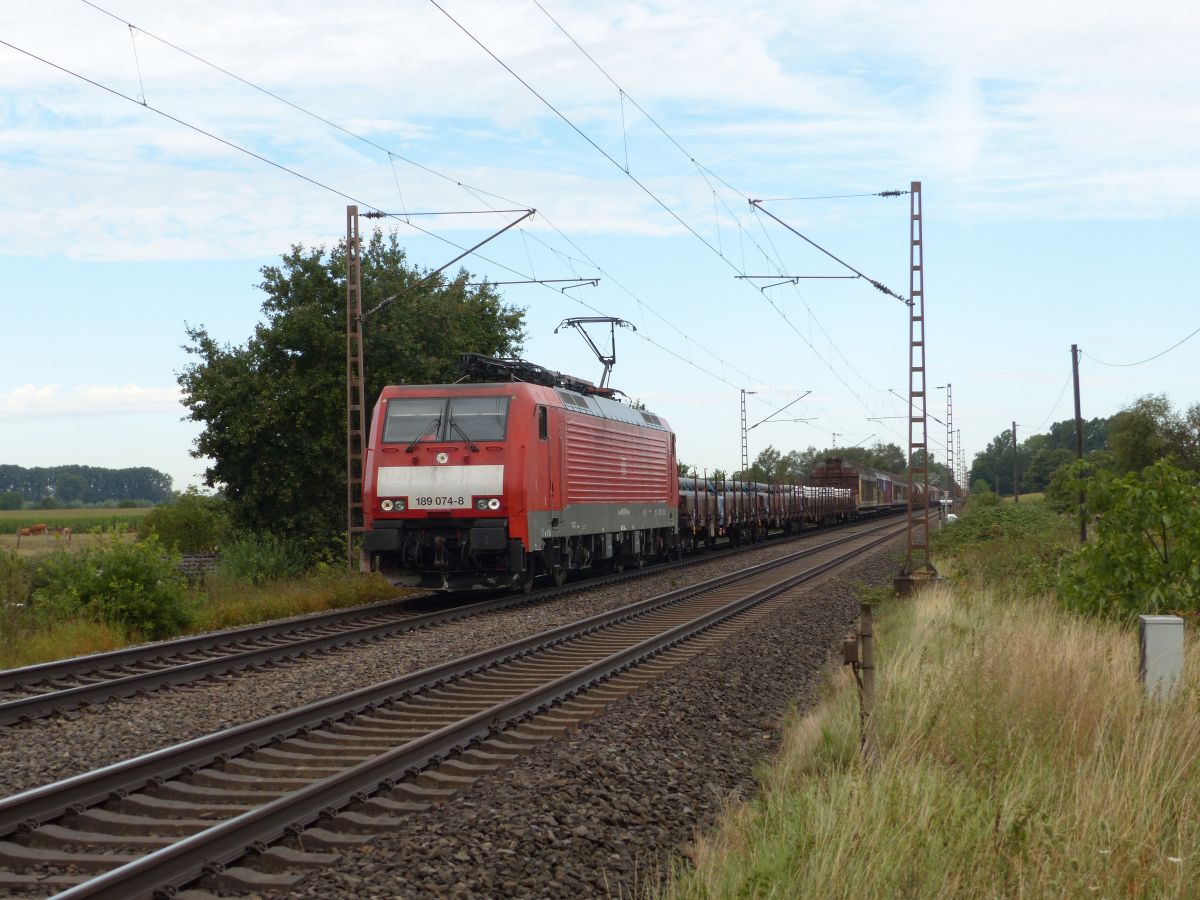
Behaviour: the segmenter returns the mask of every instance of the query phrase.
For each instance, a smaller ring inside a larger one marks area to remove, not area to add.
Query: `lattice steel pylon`
[[[741,420],[741,427],[740,431],[741,439],[741,478],[745,479],[749,467],[748,448],[748,440],[747,417],[746,398],[748,393],[745,389],[741,389],[741,404],[740,408]]]
[[[926,346],[922,203],[921,182],[913,181],[910,192],[909,406],[908,489],[908,513],[906,535],[906,559],[901,574],[895,581],[895,588],[902,593],[911,593],[915,581],[933,579],[939,577],[930,557],[929,459],[927,417]]]
[[[350,204],[347,208],[346,268],[347,303],[346,310],[346,550],[348,570],[355,569],[355,536],[363,533],[365,529],[363,510],[363,473],[365,446],[365,374],[362,335],[362,293],[361,248],[358,207]],[[359,568],[365,571],[370,567],[364,551],[360,553]]]
[[[956,430],[956,440],[955,445],[958,451],[957,457],[958,461],[958,472],[957,481],[963,493],[964,497],[969,491],[969,486],[966,485],[967,476],[965,455],[962,451],[961,438],[961,429]]]
[[[955,485],[957,481],[957,471],[955,467],[955,449],[953,421],[952,385],[948,382],[946,386],[946,436],[947,458],[946,468],[950,479],[949,489],[951,502],[955,499]]]

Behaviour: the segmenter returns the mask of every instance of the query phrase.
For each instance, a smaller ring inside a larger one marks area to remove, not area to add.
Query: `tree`
[[[54,487],[54,495],[59,501],[69,503],[82,500],[89,487],[87,480],[82,476],[76,473],[66,472],[56,476]]]
[[[235,526],[302,539],[313,556],[332,548],[344,530],[345,474],[345,243],[332,250],[294,246],[278,266],[263,267],[264,319],[243,346],[220,345],[203,326],[189,327],[187,351],[197,359],[178,375],[189,417],[203,426],[192,455],[213,460],[205,473],[205,484],[222,487]],[[387,384],[452,382],[459,377],[458,360],[463,351],[509,357],[521,349],[523,310],[503,303],[491,286],[468,288],[469,274],[462,269],[451,282],[439,275],[423,284],[426,274],[409,265],[394,233],[386,238],[377,230],[362,250],[364,309],[392,296],[397,300],[363,324],[367,403]]]
[[[1083,485],[1087,490],[1087,514],[1094,516],[1092,538],[1064,562],[1060,576],[1060,596],[1076,611],[1133,620],[1140,613],[1180,612],[1195,613],[1200,607],[1200,488],[1196,475],[1160,460],[1145,468],[1118,476],[1106,471],[1096,471],[1084,480],[1077,477],[1063,488],[1069,498]],[[1075,476],[1087,476],[1086,464],[1073,464]]]
[[[1146,395],[1118,412],[1110,421],[1110,442],[1118,472],[1139,472],[1156,461],[1170,457],[1181,467],[1193,471],[1200,471],[1200,404],[1194,405],[1183,416],[1176,412],[1165,395]]]
[[[23,497],[19,492],[8,490],[0,494],[0,510],[18,510],[22,508],[23,504]]]

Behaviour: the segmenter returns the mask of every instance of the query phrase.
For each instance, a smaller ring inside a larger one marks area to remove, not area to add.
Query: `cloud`
[[[1078,0],[1054,5],[969,6],[937,0],[898,5],[870,0],[836,4],[626,0],[612,4],[556,3],[551,10],[602,66],[695,157],[742,190],[762,197],[807,193],[808,186],[892,187],[896,172],[913,173],[938,190],[940,215],[961,221],[1130,218],[1194,212],[1200,205],[1200,108],[1191,101],[1200,66],[1193,51],[1200,28],[1198,8],[1175,2],[1098,6]],[[538,208],[571,234],[672,235],[682,227],[430,5],[417,4],[400,16],[391,2],[365,0],[352,10],[306,0],[249,14],[237,4],[126,2],[120,12],[136,23],[451,178],[446,181],[367,146],[197,62],[76,2],[51,0],[50,6],[13,11],[6,34],[10,40],[258,152],[372,206],[453,210],[478,201],[455,183],[461,180]],[[83,259],[186,259],[260,256],[298,240],[326,240],[346,200],[4,48],[0,63],[0,174],[11,209],[39,209],[38,216],[0,217],[0,237],[9,253],[38,255],[55,246]],[[745,200],[706,179],[535,6],[457,0],[446,7],[604,150],[714,242],[717,222],[736,228],[722,201],[742,215]],[[477,222],[460,218],[430,222],[444,236],[467,235]]]
[[[0,419],[23,420],[73,416],[90,416],[170,411],[181,412],[181,391],[177,388],[144,387],[135,384],[113,385],[84,384],[66,387],[53,383],[41,385],[28,384],[0,393]]]

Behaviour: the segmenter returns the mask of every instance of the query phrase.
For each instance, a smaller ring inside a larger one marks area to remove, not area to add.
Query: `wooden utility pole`
[[[1013,482],[1014,503],[1019,502],[1018,464],[1017,443],[1017,423],[1013,420],[1012,427],[1012,443],[1013,447],[1012,454]]]
[[[861,659],[859,664],[862,682],[861,707],[861,745],[864,758],[873,764],[877,759],[878,750],[874,733],[873,715],[875,703],[875,674],[873,640],[873,613],[872,604],[863,601],[860,605],[860,625],[859,638],[861,649]]]
[[[1073,344],[1071,348],[1074,386],[1075,436],[1076,440],[1076,460],[1083,460],[1083,429],[1081,411],[1079,374],[1079,353],[1077,345]],[[1087,535],[1087,528],[1085,511],[1086,501],[1085,491],[1081,488],[1079,495],[1079,519],[1081,544],[1086,543]]]

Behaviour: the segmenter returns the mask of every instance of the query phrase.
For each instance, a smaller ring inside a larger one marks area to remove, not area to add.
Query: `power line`
[[[1091,360],[1101,365],[1109,367],[1129,367],[1138,366],[1149,362],[1159,358],[1177,348],[1200,332],[1200,328],[1197,328],[1182,339],[1164,350],[1154,355],[1140,361],[1128,363],[1113,363],[1107,362],[1097,359],[1084,351],[1080,351]]]
[[[523,78],[467,28],[450,14],[435,0],[429,1],[451,22],[524,87],[615,167],[621,171],[670,215],[736,272],[742,274],[734,263],[718,248],[700,234],[677,213],[586,133]],[[703,166],[626,92],[612,77],[566,30],[540,3],[534,0],[535,4],[602,73],[619,91],[663,133],[666,138],[698,168],[714,176],[735,193],[750,202],[749,197]],[[819,245],[806,238],[815,247],[864,278],[861,273]],[[887,293],[897,296],[874,280],[867,278],[873,285]],[[848,387],[846,383],[827,362],[831,372]],[[782,311],[772,302],[772,307],[782,315]],[[795,326],[788,323],[796,331]]]
[[[86,5],[128,27],[131,33],[135,30],[232,79],[330,127],[386,154],[390,162],[396,159],[461,188],[479,199],[481,194],[511,204],[519,202],[469,184],[409,158],[257,84],[165,38],[143,29],[89,0],[80,0]],[[114,89],[94,81],[4,41],[8,46],[62,71],[144,107],[195,131],[334,193],[357,204],[371,209],[375,207],[232,142],[206,131],[145,103],[143,98],[136,100]],[[694,340],[590,259],[587,262],[615,283],[635,300],[639,306],[649,310],[689,341],[726,366],[754,381],[760,381]],[[385,213],[388,217],[403,222],[413,229],[459,250],[466,250],[462,245],[412,223],[409,217],[428,213],[403,212],[399,214]],[[475,254],[478,258],[531,283],[544,282],[480,254]],[[739,386],[670,351],[666,351],[697,369],[733,387]],[[579,252],[584,252],[543,214],[542,220]],[[529,235],[565,261],[571,258],[533,235]],[[572,296],[575,302],[603,316],[603,311]],[[638,335],[661,350],[667,349],[644,335]],[[502,213],[510,210],[501,210],[481,200],[491,207],[490,212]],[[526,232],[521,230],[523,241]]]
[[[523,78],[462,24],[445,10],[436,0],[429,2],[558,117],[614,166],[621,171],[648,196],[689,232],[708,247],[719,257],[732,266],[723,254],[689,224],[664,201],[613,157]]]
[[[1044,420],[1037,427],[1033,429],[1033,433],[1039,433],[1044,426],[1049,422],[1058,408],[1067,387],[1071,383],[1073,373],[1068,373],[1067,377],[1053,406]]]
[[[763,198],[758,202],[776,202],[807,201],[875,197],[897,197],[909,194],[908,190],[887,190],[879,192],[838,195],[805,196],[774,198]]]
[[[401,222],[417,231],[461,251],[469,252],[467,248],[458,243],[412,223],[409,217],[424,214],[404,212],[399,214],[383,212],[373,205],[358,199],[340,190],[236,143],[219,136],[156,107],[150,105],[145,101],[144,90],[141,98],[135,99],[114,88],[110,87],[48,60],[1,39],[1,43],[40,62],[137,105],[141,106],[169,120],[218,142],[228,147],[274,167],[351,202],[375,211],[379,215],[383,215]],[[451,183],[478,197],[479,193],[509,203],[520,203],[481,188],[472,186],[423,164],[404,156],[277,94],[158,35],[143,29],[89,0],[81,0],[84,4],[121,23],[131,30],[131,34],[136,30],[202,64],[232,79],[330,127],[387,154],[389,160],[398,159],[405,163]],[[587,262],[615,283],[635,300],[639,307],[650,310],[654,315],[681,335],[686,342],[693,344],[721,363],[755,382],[763,383],[751,375],[713,352],[686,334],[660,313],[636,295],[596,263],[588,257]],[[661,351],[711,377],[735,388],[740,387],[727,378],[704,367],[685,357],[639,331],[638,336]],[[549,290],[559,292],[547,284],[505,264],[477,253],[477,258],[519,277],[524,281],[541,284]],[[615,161],[562,114],[552,106],[500,60],[495,59],[553,110],[566,122],[616,165]],[[637,179],[629,176],[686,228],[711,249],[715,250],[709,242],[696,232],[662,201],[654,195]],[[550,227],[586,258],[586,253],[560,229],[548,221],[547,217],[543,215],[543,221],[547,221]],[[571,295],[567,295],[575,302],[587,309],[602,315],[604,311]],[[830,370],[853,393],[849,386],[810,344],[814,352]],[[534,235],[529,235],[561,258],[570,259]],[[633,99],[629,98],[632,104],[648,118],[652,118]],[[719,176],[696,163],[698,168],[703,168],[728,187],[728,183]],[[459,27],[495,58],[493,54],[460,25]],[[727,264],[732,265],[720,252],[717,253]],[[768,408],[773,408],[769,402],[760,399]],[[674,139],[667,135],[679,149],[683,150]],[[666,134],[665,130],[655,122],[656,126]],[[459,24],[453,18],[446,14],[457,25]],[[504,212],[494,208],[490,211]]]
[[[676,140],[670,133],[623,88],[613,77],[574,37],[554,16],[549,13],[539,0],[531,0],[542,12],[593,65],[620,93],[623,98],[628,99],[635,108],[662,133],[664,137],[680,151],[697,169],[708,185],[713,194],[714,198],[718,197],[716,190],[708,180],[705,173],[711,175],[729,190],[751,203],[752,207],[756,201],[751,200],[745,193],[733,187],[730,183],[707,167],[698,162],[693,155]],[[879,283],[871,279],[867,278],[860,272],[842,261],[828,251],[806,238],[803,238],[819,250],[853,271],[858,278],[864,278],[878,288],[890,294],[893,293],[883,288]],[[818,326],[828,339],[834,348],[851,369],[854,368],[833,341],[831,337],[817,318],[813,313],[807,302],[797,289],[797,295],[800,296],[812,318],[816,319]],[[891,197],[899,196],[910,193],[908,191],[896,190],[887,190],[870,194],[846,195],[835,195],[843,197],[868,196]],[[722,197],[720,201],[731,216],[736,224],[742,229],[741,221],[737,215],[725,203]],[[883,393],[880,389],[872,385],[855,370],[855,374],[866,383],[878,392]],[[829,197],[827,198],[780,198],[783,199],[832,199],[836,197]],[[836,373],[830,365],[826,363],[827,368],[836,375]],[[727,260],[722,251],[718,250],[718,255]],[[744,277],[745,266],[743,265],[742,273],[739,277]],[[779,258],[779,264],[782,272],[782,259]],[[483,44],[472,36],[476,43],[481,45]],[[760,253],[761,251],[766,259],[766,253],[759,247]],[[710,244],[706,241],[705,243],[712,249]],[[626,167],[626,174],[628,174],[628,168]],[[717,224],[719,230],[719,217]],[[776,251],[776,256],[779,256],[778,251]],[[459,28],[464,28],[460,24]],[[770,215],[766,210],[762,210]],[[758,242],[754,242],[757,247]],[[818,353],[818,358],[821,358]]]
[[[85,4],[125,25],[131,29],[135,29],[200,63],[231,78],[248,87],[282,103],[295,110],[387,154],[389,162],[396,159],[461,188],[489,206],[479,195],[487,196],[511,204],[520,202],[469,184],[407,157],[296,103],[263,87],[164,38],[143,29],[89,0],[80,0]],[[726,366],[754,381],[760,381],[718,355],[690,337],[596,263],[588,257],[587,262],[603,274],[606,279],[614,282],[643,308],[649,310],[658,318],[681,335],[687,341],[692,343]],[[541,219],[574,248],[586,257],[586,253],[542,212]],[[565,261],[571,258],[530,233],[529,236]],[[404,212],[400,215],[390,215],[426,234],[431,233],[412,225],[407,217],[421,214]],[[491,262],[514,274],[524,274],[479,255],[480,259]],[[630,98],[633,105],[645,114],[639,105]],[[523,241],[526,233],[522,228],[521,232]],[[448,242],[459,249],[464,249],[459,245]],[[492,206],[494,212],[504,212]],[[587,308],[600,312],[584,303]]]

